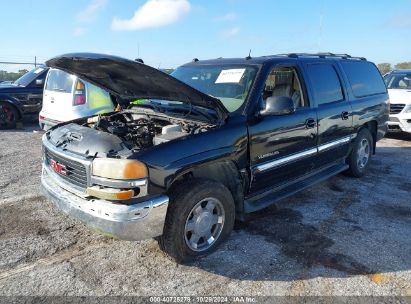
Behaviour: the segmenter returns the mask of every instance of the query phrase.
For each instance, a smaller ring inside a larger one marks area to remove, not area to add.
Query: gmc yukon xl
[[[328,53],[314,54],[289,54],[254,58],[195,60],[176,69],[171,76],[141,63],[108,55],[80,53],[63,55],[49,60],[46,65],[73,74],[109,92],[117,108],[114,112],[80,119],[61,124],[48,131],[43,137],[43,156],[42,187],[45,194],[62,211],[101,231],[122,239],[135,240],[156,237],[165,252],[180,262],[211,252],[230,234],[235,220],[246,220],[248,214],[266,207],[292,194],[341,172],[357,177],[365,175],[377,143],[386,133],[389,114],[389,100],[385,84],[375,65],[363,58]]]

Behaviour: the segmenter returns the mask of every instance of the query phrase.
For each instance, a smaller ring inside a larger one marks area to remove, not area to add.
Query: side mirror
[[[264,116],[273,115],[285,115],[294,113],[296,109],[295,108],[294,102],[291,98],[283,96],[273,96],[267,98],[266,101],[265,110],[264,108],[261,112],[260,110],[260,115]]]
[[[43,85],[44,81],[43,79],[36,79],[35,84],[37,85],[35,86],[39,86]]]

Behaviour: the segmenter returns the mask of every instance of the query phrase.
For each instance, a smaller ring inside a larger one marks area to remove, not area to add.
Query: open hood
[[[224,107],[220,100],[209,95],[205,94],[167,74],[159,70],[138,62],[119,57],[109,55],[88,53],[72,53],[58,56],[47,61],[46,65],[50,67],[59,69],[79,77],[106,90],[117,97],[119,97],[119,101],[123,106],[127,106],[131,100],[142,99],[154,99],[175,101],[179,101],[196,105],[215,110],[220,120],[224,120],[228,116],[228,112]]]
[[[388,91],[390,99],[390,103],[393,104],[410,104],[411,102],[411,90],[403,89],[388,89]]]

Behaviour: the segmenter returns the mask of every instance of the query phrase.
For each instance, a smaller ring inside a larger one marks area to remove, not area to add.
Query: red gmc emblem
[[[62,175],[67,175],[66,166],[63,165],[58,163],[54,160],[53,159],[49,159],[48,161],[50,165],[51,168],[58,173]]]

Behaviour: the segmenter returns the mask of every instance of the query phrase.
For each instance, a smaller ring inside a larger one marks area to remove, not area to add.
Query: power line
[[[39,63],[31,62],[0,62],[0,64],[12,64],[27,65],[35,65]]]

